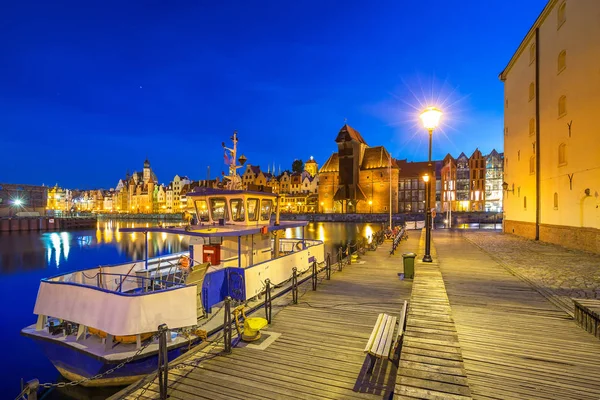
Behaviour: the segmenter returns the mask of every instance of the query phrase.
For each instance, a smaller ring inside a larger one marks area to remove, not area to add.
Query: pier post
[[[326,279],[329,280],[331,279],[331,258],[329,253],[327,254],[326,263]]]
[[[166,324],[162,324],[158,327],[159,335],[158,364],[158,371],[159,391],[160,399],[163,400],[167,399],[168,379],[168,358],[167,339],[167,335],[169,331]]]
[[[272,308],[271,295],[271,287],[270,280],[266,278],[265,282],[266,286],[265,297],[265,318],[270,325],[271,323]]]
[[[231,353],[232,330],[231,329],[231,297],[227,296],[225,299],[224,310],[224,324],[223,328],[224,348],[224,353],[229,354]]]
[[[312,290],[315,291],[316,291],[317,287],[317,265],[316,261],[313,261],[312,270]]]
[[[297,273],[297,267],[293,267],[292,270],[293,273],[292,278],[292,296],[293,304],[297,304],[298,302],[298,292]]]

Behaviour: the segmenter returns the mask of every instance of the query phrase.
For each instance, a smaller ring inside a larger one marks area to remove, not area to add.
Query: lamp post
[[[320,203],[321,207],[321,213],[324,213],[324,202],[322,202]]]
[[[420,118],[424,126],[428,131],[429,135],[429,147],[428,168],[429,172],[433,172],[431,167],[432,137],[433,130],[439,125],[439,121],[442,114],[440,110],[435,107],[428,107],[421,113]],[[433,262],[430,253],[431,231],[431,201],[429,177],[427,173],[424,177],[426,189],[426,218],[425,223],[426,231],[425,254],[423,258],[423,262]],[[434,173],[430,176],[434,179]]]
[[[369,200],[368,205],[369,203],[370,209],[370,213],[372,213],[372,204],[373,204],[372,200]]]

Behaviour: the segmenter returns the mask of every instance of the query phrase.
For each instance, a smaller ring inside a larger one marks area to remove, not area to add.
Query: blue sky
[[[395,157],[419,162],[427,158],[427,133],[418,126],[419,109],[434,102],[444,110],[443,126],[433,134],[433,159],[441,159],[448,151],[456,157],[462,150],[469,155],[477,148],[484,152],[503,149],[503,88],[498,76],[545,5],[546,0],[364,1],[171,1],[37,2],[25,1],[4,2],[0,20],[0,147],[0,181],[64,186],[74,188],[112,187],[128,171],[140,170],[147,156],[160,181],[166,183],[177,173],[204,180],[209,165],[213,177],[225,170],[221,145],[238,129],[241,150],[251,164],[289,169],[294,158],[308,159],[312,155],[321,165],[336,148],[335,137],[345,121],[360,132],[370,146],[385,145]]]

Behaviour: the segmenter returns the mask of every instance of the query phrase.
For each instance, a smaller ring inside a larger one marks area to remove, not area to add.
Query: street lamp
[[[373,204],[372,200],[369,200],[368,205],[369,203],[370,209],[370,213],[372,213],[372,204]]]
[[[324,213],[324,202],[322,202],[320,203],[321,207],[321,213]]]
[[[424,127],[428,130],[429,136],[429,146],[428,169],[431,173],[432,171],[431,157],[432,147],[432,135],[433,131],[439,124],[442,113],[437,107],[428,107],[421,113],[420,118]],[[423,262],[433,262],[430,253],[431,231],[431,202],[430,189],[429,176],[427,173],[423,178],[425,182],[426,198],[426,219],[425,221],[426,233],[425,254],[423,258]],[[432,173],[432,179],[434,176]]]

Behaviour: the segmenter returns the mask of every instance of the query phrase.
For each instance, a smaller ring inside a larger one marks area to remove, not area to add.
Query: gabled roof
[[[339,160],[338,155],[337,153],[333,153],[328,160],[324,163],[322,167],[320,168],[319,173],[328,172],[339,172]]]
[[[382,146],[366,148],[364,152],[361,168],[362,169],[387,168],[389,165],[390,153]],[[392,161],[392,168],[396,167],[393,159]]]
[[[366,145],[367,144],[358,131],[357,131],[348,125],[346,123],[340,130],[337,136],[335,141],[337,142],[356,141],[362,143]]]
[[[405,159],[406,160],[396,160],[396,164],[400,170],[400,178],[409,178],[420,177],[429,171],[428,163],[427,161],[421,162],[409,162]]]

